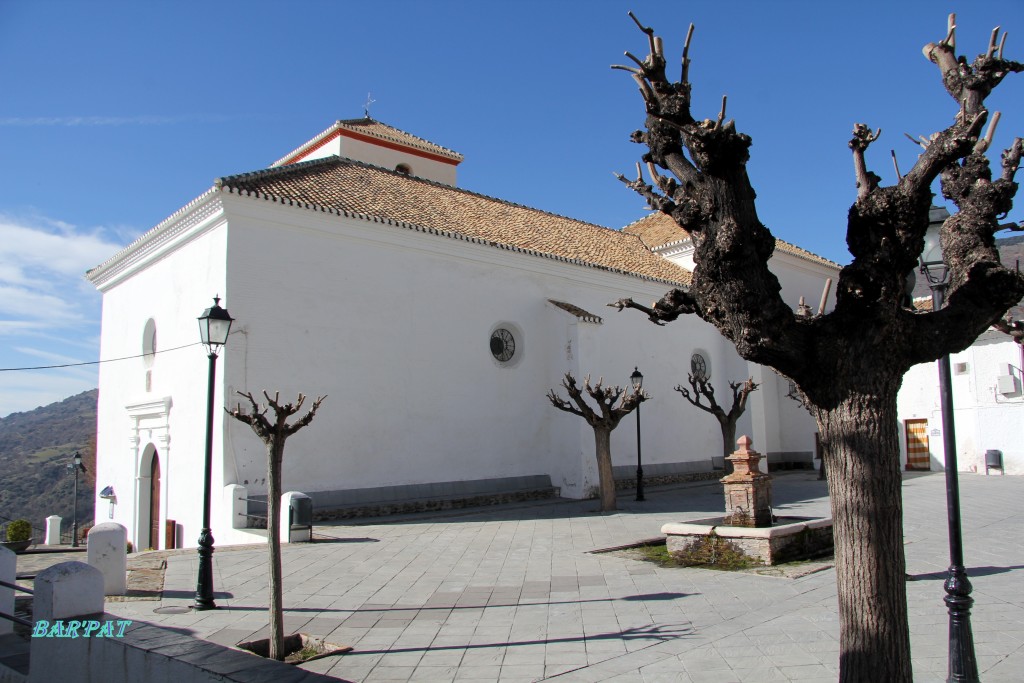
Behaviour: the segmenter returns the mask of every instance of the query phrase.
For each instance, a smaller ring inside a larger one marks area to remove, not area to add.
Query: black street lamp
[[[72,457],[72,462],[67,465],[68,469],[73,470],[74,474],[73,522],[72,535],[72,547],[79,547],[78,538],[78,525],[77,510],[78,488],[78,477],[79,471],[85,472],[86,468],[82,463],[82,456],[77,450]]]
[[[645,501],[643,486],[643,476],[641,452],[640,411],[640,403],[636,405],[637,431],[637,457],[636,486],[636,501]],[[641,392],[643,381],[643,376],[635,365],[634,371],[630,377],[634,392]]]
[[[219,350],[226,343],[230,329],[233,320],[226,310],[219,306],[220,297],[214,297],[214,306],[206,309],[198,319],[202,343],[207,347],[209,362],[208,393],[203,505],[203,524],[198,543],[199,568],[194,608],[198,610],[216,609],[213,594],[213,568],[212,557],[214,550],[214,540],[210,526],[211,486],[213,440],[213,426],[216,362]]]
[[[944,601],[948,608],[949,620],[948,682],[976,683],[980,681],[974,647],[969,611],[974,601],[970,596],[972,588],[964,567],[954,419],[951,383],[950,359],[947,353],[938,360],[940,400],[945,468],[950,565],[944,587],[946,594]],[[940,227],[947,213],[933,206],[931,224],[925,238],[925,246],[919,269],[926,277],[932,292],[932,312],[941,310],[948,281],[949,268],[943,261],[939,231],[932,226]]]

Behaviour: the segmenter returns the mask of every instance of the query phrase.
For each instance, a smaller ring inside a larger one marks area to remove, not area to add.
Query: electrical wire
[[[195,342],[187,345],[132,356],[102,360],[55,365],[28,367],[6,368],[0,368],[0,372],[17,371],[41,370],[83,366],[141,358],[183,349],[202,344],[202,342]]]

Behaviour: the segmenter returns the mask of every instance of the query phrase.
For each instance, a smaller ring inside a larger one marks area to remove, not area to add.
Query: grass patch
[[[740,571],[762,566],[762,564],[746,555],[731,543],[713,533],[692,545],[685,552],[669,553],[665,544],[643,546],[633,549],[636,559],[654,563],[662,567],[689,567],[704,568],[728,571]]]
[[[730,571],[744,570],[763,564],[746,555],[732,543],[718,536],[713,532],[683,550],[670,555],[676,566],[691,567],[702,567]]]

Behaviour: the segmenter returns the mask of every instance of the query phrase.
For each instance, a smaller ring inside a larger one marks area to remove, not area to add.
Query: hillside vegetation
[[[0,523],[19,518],[28,519],[34,528],[33,533],[37,540],[42,540],[46,517],[55,514],[64,518],[64,528],[70,528],[73,516],[73,496],[74,476],[67,466],[76,450],[82,454],[86,472],[79,475],[78,516],[79,526],[92,521],[94,508],[96,409],[98,391],[94,389],[28,412],[16,413],[0,419]]]

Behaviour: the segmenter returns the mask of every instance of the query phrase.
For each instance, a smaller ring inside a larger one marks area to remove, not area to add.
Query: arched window
[[[142,345],[143,359],[143,363],[145,370],[145,390],[148,392],[152,390],[152,367],[154,363],[156,350],[156,327],[155,322],[152,318],[146,321],[143,333]]]
[[[395,171],[401,174],[406,175],[411,175],[411,168],[408,164],[404,163],[400,163],[395,167]]]

